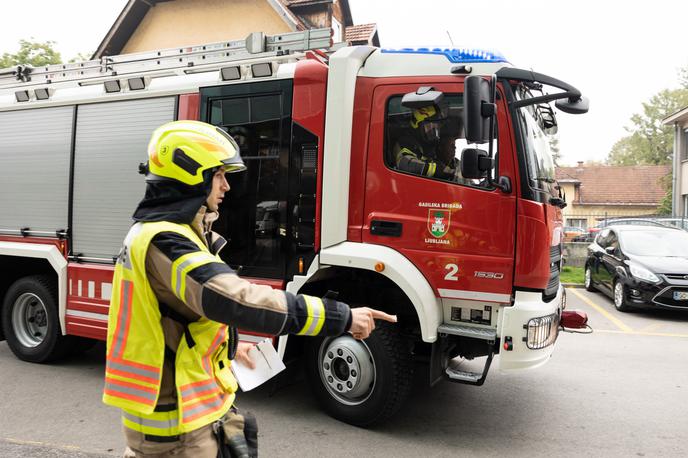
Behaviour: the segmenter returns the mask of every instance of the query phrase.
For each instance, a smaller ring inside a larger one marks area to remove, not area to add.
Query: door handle
[[[383,236],[400,237],[402,233],[402,223],[398,222],[379,220],[373,220],[371,223],[370,230],[371,234]]]

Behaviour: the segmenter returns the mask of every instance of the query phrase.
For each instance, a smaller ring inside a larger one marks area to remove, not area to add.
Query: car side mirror
[[[486,151],[474,148],[467,148],[462,150],[461,157],[461,173],[464,178],[471,179],[478,179],[485,178],[494,166],[494,160],[490,157]]]

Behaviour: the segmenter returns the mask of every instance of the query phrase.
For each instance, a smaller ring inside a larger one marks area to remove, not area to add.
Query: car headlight
[[[636,278],[642,280],[653,283],[659,282],[660,280],[655,274],[651,272],[647,269],[630,263],[629,267],[631,275]]]

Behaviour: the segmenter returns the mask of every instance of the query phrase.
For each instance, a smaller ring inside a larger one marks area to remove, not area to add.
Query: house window
[[[687,215],[688,217],[688,195],[683,194],[685,195],[682,196],[683,200],[682,216],[686,217]]]
[[[567,221],[567,226],[576,227],[584,229],[587,229],[587,219],[583,218],[568,218]]]
[[[688,158],[688,129],[684,129],[680,147],[681,153],[681,160],[687,160]]]

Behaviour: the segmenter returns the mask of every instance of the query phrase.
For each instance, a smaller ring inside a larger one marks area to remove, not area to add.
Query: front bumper
[[[626,278],[624,282],[626,303],[634,308],[649,309],[658,309],[683,310],[688,312],[688,300],[680,300],[674,299],[674,292],[683,292],[688,293],[688,281],[672,279],[664,275],[659,275],[662,280],[660,283],[650,283],[630,278]]]
[[[563,306],[564,288],[560,285],[556,297],[549,302],[544,302],[541,293],[516,291],[514,304],[501,310],[498,332],[500,339],[500,352],[498,362],[498,366],[501,371],[512,371],[539,367],[547,362],[553,351],[557,336],[559,320]],[[533,329],[536,324],[542,325],[537,329]],[[531,324],[529,337],[529,322]]]

